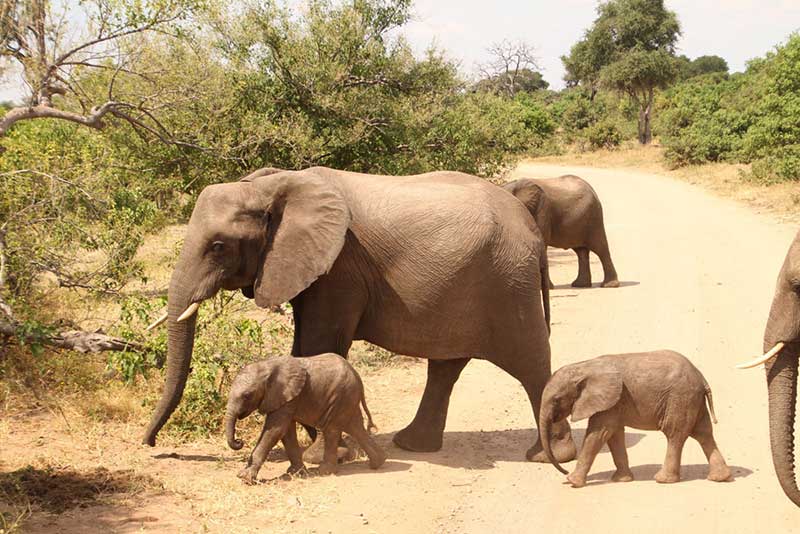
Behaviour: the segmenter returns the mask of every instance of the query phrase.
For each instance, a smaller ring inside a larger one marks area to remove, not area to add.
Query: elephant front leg
[[[261,467],[266,460],[268,453],[287,432],[290,424],[293,424],[292,416],[287,410],[283,409],[267,415],[259,440],[250,457],[245,468],[239,472],[238,477],[248,484],[255,484],[257,480],[257,476]]]
[[[427,382],[418,410],[414,419],[407,427],[395,434],[393,440],[396,445],[403,449],[418,452],[434,452],[441,449],[450,396],[454,385],[463,369],[469,361],[469,358],[450,360],[429,360]]]
[[[600,451],[603,445],[608,441],[613,432],[600,423],[590,418],[585,439],[580,452],[578,455],[575,469],[567,477],[567,479],[573,487],[583,487],[586,483],[586,478],[596,456]]]
[[[624,427],[622,427],[610,437],[608,444],[614,462],[616,467],[616,471],[612,476],[612,481],[617,482],[628,482],[634,480],[633,474],[629,467],[628,458],[625,443],[625,436]]]

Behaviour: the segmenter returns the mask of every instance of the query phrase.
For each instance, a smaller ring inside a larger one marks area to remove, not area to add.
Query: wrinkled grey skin
[[[522,201],[536,220],[541,231],[546,245],[564,249],[573,249],[578,257],[579,271],[577,277],[572,283],[572,287],[592,287],[589,259],[589,251],[594,252],[600,259],[605,273],[601,287],[619,287],[619,280],[610,253],[604,225],[602,205],[594,189],[586,181],[576,176],[566,175],[557,178],[541,179],[523,178],[506,184],[502,186]]]
[[[578,457],[575,469],[566,479],[575,487],[585,486],[587,475],[595,457],[605,443],[609,446],[616,468],[612,481],[633,481],[625,447],[625,426],[646,430],[660,430],[667,436],[668,446],[665,462],[654,479],[662,484],[680,481],[680,462],[683,445],[690,436],[699,442],[708,459],[710,467],[709,480],[722,481],[730,479],[730,472],[714,440],[712,426],[714,415],[711,391],[703,376],[691,362],[679,353],[663,350],[652,352],[603,356],[563,367],[554,373],[544,390],[539,426],[545,451],[549,451],[549,430],[552,424],[570,416],[573,423],[589,416],[586,436]],[[554,458],[555,467],[566,474]],[[706,399],[711,412],[706,408]]]
[[[800,506],[800,495],[795,478],[794,451],[794,431],[797,390],[798,357],[800,353],[800,234],[799,232],[790,247],[778,277],[774,295],[764,335],[764,351],[766,352],[780,342],[786,343],[785,347],[774,357],[765,363],[768,391],[769,422],[771,449],[774,466],[780,485],[787,496],[795,505]]]
[[[358,374],[346,360],[335,354],[328,353],[304,358],[284,357],[272,358],[247,365],[235,377],[229,394],[225,420],[226,438],[229,446],[235,450],[241,449],[244,443],[236,437],[235,423],[257,410],[265,417],[263,430],[246,466],[238,475],[245,482],[251,484],[256,481],[258,473],[270,450],[281,439],[290,461],[289,474],[304,470],[302,451],[298,443],[295,422],[319,429],[326,437],[324,456],[319,468],[320,474],[334,474],[337,469],[337,447],[343,431],[351,435],[366,452],[372,469],[377,469],[384,463],[386,456],[364,427],[361,406],[367,415],[369,427],[374,427],[364,396],[363,384]]]
[[[550,373],[548,287],[540,283],[546,276],[544,248],[538,226],[523,205],[508,192],[476,177],[453,171],[402,177],[367,175],[317,167],[298,172],[259,170],[239,182],[208,186],[199,196],[187,228],[184,245],[172,276],[168,294],[168,349],[166,385],[143,441],[151,445],[180,400],[190,368],[196,315],[182,322],[175,321],[190,304],[208,299],[221,289],[240,289],[261,308],[291,301],[295,324],[293,356],[306,356],[329,352],[347,356],[353,339],[363,339],[396,353],[428,358],[428,381],[415,419],[394,437],[395,444],[412,451],[434,451],[441,448],[450,394],[458,376],[471,357],[489,360],[522,382],[537,417],[542,391]],[[575,448],[566,422],[554,428],[556,458],[565,461],[575,457]],[[526,456],[535,461],[547,462],[538,440]]]

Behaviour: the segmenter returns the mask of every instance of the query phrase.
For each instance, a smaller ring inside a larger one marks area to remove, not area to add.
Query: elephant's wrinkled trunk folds
[[[243,441],[236,438],[236,426],[237,418],[235,414],[229,411],[228,411],[225,417],[225,428],[227,443],[230,448],[234,450],[240,450],[243,446]]]
[[[796,412],[798,358],[798,346],[794,345],[788,346],[773,359],[766,364],[766,373],[768,385],[769,420],[770,438],[773,461],[777,477],[782,488],[787,496],[795,505],[800,506],[800,496],[795,477],[794,444],[794,425]],[[773,340],[765,340],[765,351],[775,344]]]
[[[190,371],[191,358],[193,349],[196,320],[196,314],[181,322],[175,322],[191,302],[193,288],[187,287],[187,277],[179,262],[172,276],[168,292],[168,352],[165,385],[160,399],[155,409],[149,426],[143,439],[143,443],[151,446],[155,445],[156,435],[172,414],[180,400]]]
[[[554,456],[551,445],[551,429],[553,421],[552,420],[553,417],[549,409],[546,409],[543,404],[541,413],[539,426],[540,438],[544,452],[554,467],[563,474],[568,474],[568,472],[561,466]]]

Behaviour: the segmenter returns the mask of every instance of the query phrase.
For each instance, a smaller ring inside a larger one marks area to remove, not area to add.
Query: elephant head
[[[204,189],[199,196],[187,228],[185,241],[172,275],[168,291],[168,310],[165,319],[168,325],[168,355],[165,387],[142,442],[153,447],[158,432],[171,415],[181,398],[190,369],[197,311],[201,302],[215,295],[220,289],[241,290],[261,307],[269,307],[289,301],[331,269],[343,246],[350,221],[350,211],[342,193],[335,184],[309,171],[294,172],[267,169],[255,172],[238,182],[212,185]]]
[[[540,436],[543,448],[550,461],[560,472],[567,474],[554,457],[551,446],[551,428],[553,424],[562,421],[568,416],[575,422],[589,417],[596,413],[610,409],[618,403],[621,397],[623,386],[621,374],[603,362],[590,361],[565,366],[552,375],[543,392],[539,424]]]
[[[236,421],[246,417],[256,410],[263,414],[270,414],[298,397],[305,386],[308,376],[306,369],[295,359],[283,357],[253,363],[246,366],[238,373],[232,384],[229,394],[226,411],[225,422],[226,439],[229,446],[236,451],[243,447],[242,441],[236,438]]]
[[[543,189],[531,179],[522,178],[506,184],[502,187],[513,195],[524,204],[536,222],[542,234],[545,244],[549,244],[551,237],[551,216],[550,212],[551,208],[550,201],[547,197]]]
[[[780,485],[790,500],[800,507],[800,495],[795,478],[794,453],[794,428],[797,391],[798,356],[800,356],[800,233],[798,233],[789,249],[778,277],[774,295],[764,335],[763,344],[764,355],[737,367],[744,368],[765,364],[768,392],[770,438],[773,462]]]

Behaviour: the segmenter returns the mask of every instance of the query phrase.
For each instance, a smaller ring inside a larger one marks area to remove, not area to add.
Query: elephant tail
[[[713,423],[716,424],[718,423],[715,413],[714,409],[712,392],[710,387],[704,378],[705,396],[708,406],[710,413],[711,418]]]
[[[368,424],[367,429],[370,432],[377,430],[377,426],[374,423],[370,412],[367,405],[363,388],[362,384],[362,393],[360,402],[367,417]]]

